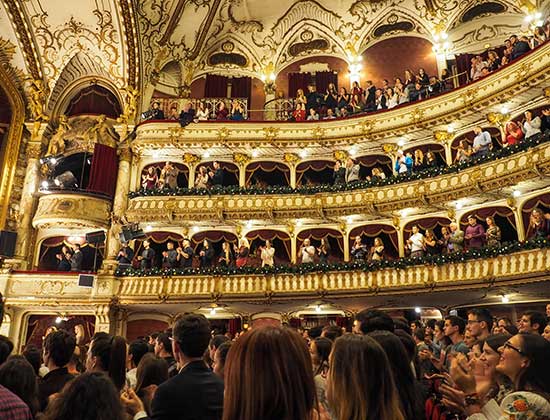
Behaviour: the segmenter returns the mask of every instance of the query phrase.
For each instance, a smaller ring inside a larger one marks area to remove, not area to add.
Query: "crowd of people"
[[[171,105],[167,116],[161,108],[161,103],[157,100],[153,101],[150,109],[142,114],[142,121],[153,120],[160,120],[179,121],[182,128],[193,122],[197,122],[213,120],[220,121],[242,121],[247,119],[247,111],[245,106],[241,100],[233,99],[230,103],[230,109],[226,104],[222,99],[215,105],[215,109],[211,109],[204,101],[197,101],[197,107],[190,101],[185,102],[180,112],[176,104]]]
[[[127,342],[125,338],[100,332],[84,343],[71,331],[50,327],[43,338],[42,349],[26,349],[22,355],[11,355],[14,346],[7,337],[0,336],[0,415],[7,420],[137,420],[141,419],[164,420],[184,419],[225,420],[418,420],[427,418],[538,420],[550,419],[550,346],[549,303],[545,313],[529,310],[523,312],[516,323],[505,317],[494,317],[487,308],[470,308],[463,318],[453,311],[440,319],[419,319],[393,318],[382,310],[366,309],[356,314],[352,328],[328,325],[305,329],[272,325],[256,326],[233,335],[212,329],[205,315],[190,313],[180,316],[171,328]],[[74,359],[86,361],[77,369]]]
[[[77,272],[81,271],[82,267],[83,257],[80,244],[78,242],[73,244],[63,245],[60,252],[56,255],[57,267],[58,271],[73,271]]]

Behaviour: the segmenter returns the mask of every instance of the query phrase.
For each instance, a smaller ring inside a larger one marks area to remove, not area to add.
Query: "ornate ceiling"
[[[84,81],[98,80],[120,92],[124,87],[136,87],[142,91],[142,103],[147,102],[157,83],[164,81],[176,86],[189,86],[193,80],[208,72],[243,74],[258,77],[269,68],[276,73],[291,63],[310,55],[333,55],[347,60],[350,55],[359,54],[374,43],[387,38],[405,35],[421,37],[433,41],[433,33],[447,32],[455,52],[482,49],[485,44],[499,42],[512,32],[521,32],[525,13],[529,8],[550,9],[550,0],[511,0],[470,1],[452,0],[279,0],[274,2],[262,0],[90,0],[1,0],[0,13],[0,60],[11,69],[20,82],[25,78],[42,80],[47,87],[45,108],[48,113],[54,112],[68,92]]]

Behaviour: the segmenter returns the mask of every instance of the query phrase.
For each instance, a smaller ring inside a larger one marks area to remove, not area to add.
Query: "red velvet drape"
[[[389,255],[398,255],[398,251],[399,247],[398,242],[398,236],[395,227],[387,225],[378,224],[369,225],[359,226],[352,229],[349,235],[350,242],[350,246],[352,246],[356,235],[365,236],[369,238],[374,238],[378,236],[385,235],[390,240],[390,244],[382,238],[385,246],[385,250],[388,251]],[[388,247],[392,246],[393,250]]]
[[[306,237],[319,243],[322,238],[327,238],[331,237],[336,239],[338,246],[340,252],[337,252],[341,255],[343,255],[343,236],[341,232],[333,229],[321,228],[315,228],[302,231],[297,235],[297,249],[299,249]],[[338,251],[337,249],[332,251]]]
[[[316,72],[315,77],[316,89],[318,93],[324,94],[327,89],[329,84],[332,83],[336,86],[336,89],[338,89],[338,77],[336,72],[330,71],[319,71],[321,72]]]
[[[72,98],[65,113],[68,116],[86,114],[106,115],[108,117],[115,119],[122,113],[121,105],[116,97],[110,90],[98,85],[92,85],[81,90]]]
[[[102,193],[112,197],[114,194],[116,186],[118,163],[117,153],[116,149],[102,144],[96,143],[94,148],[94,152],[90,172],[90,176],[87,190],[94,192]]]
[[[206,78],[205,87],[205,98],[223,98],[227,97],[228,77],[223,76],[208,74]]]
[[[457,72],[459,75],[458,79],[460,87],[465,84],[469,81],[470,65],[473,55],[467,54],[459,54],[455,56],[456,58]]]
[[[249,77],[241,77],[237,78],[231,78],[231,98],[247,98],[249,107],[251,103],[251,95],[252,79]]]
[[[289,88],[288,97],[291,98],[295,98],[297,93],[297,89],[302,89],[306,95],[307,91],[307,87],[312,81],[312,73],[288,73],[288,84]]]
[[[241,322],[241,318],[232,318],[234,319],[229,319],[228,326],[228,332],[233,336],[239,331],[241,330],[242,326]]]
[[[304,175],[308,170],[312,170],[316,172],[321,172],[329,168],[333,168],[335,164],[335,161],[321,160],[319,161],[309,161],[301,163],[296,167],[296,171],[297,177],[296,182],[299,183]]]

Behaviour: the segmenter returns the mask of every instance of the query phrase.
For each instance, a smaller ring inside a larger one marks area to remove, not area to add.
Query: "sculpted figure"
[[[106,115],[100,115],[97,119],[96,123],[85,131],[82,137],[84,142],[93,144],[98,143],[112,147],[116,147],[118,136],[106,121]]]
[[[59,125],[56,132],[51,138],[48,147],[46,155],[49,156],[55,156],[64,153],[65,149],[65,143],[64,136],[71,128],[65,115],[61,115],[59,118]]]

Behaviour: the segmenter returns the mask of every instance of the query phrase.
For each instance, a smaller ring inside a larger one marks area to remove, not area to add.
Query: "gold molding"
[[[9,130],[3,155],[0,155],[1,174],[0,187],[0,228],[4,229],[8,213],[9,203],[21,144],[25,114],[25,105],[22,97],[12,79],[11,80],[4,67],[0,65],[0,86],[4,91],[10,104],[12,113]]]

